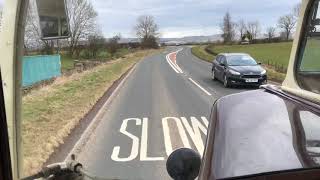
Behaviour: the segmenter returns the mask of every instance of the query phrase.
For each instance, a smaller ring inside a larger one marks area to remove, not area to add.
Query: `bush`
[[[121,39],[120,35],[117,35],[113,37],[108,41],[107,46],[107,48],[109,52],[112,55],[110,56],[114,56],[114,55],[118,50],[120,47],[119,40]]]
[[[159,48],[157,40],[157,38],[153,36],[149,36],[151,37],[144,37],[141,42],[142,49],[143,48]]]
[[[102,59],[107,59],[111,58],[111,54],[109,52],[105,51],[100,51],[97,56],[97,58]]]
[[[87,49],[83,49],[80,53],[79,55],[80,59],[91,59],[92,57],[92,53]]]

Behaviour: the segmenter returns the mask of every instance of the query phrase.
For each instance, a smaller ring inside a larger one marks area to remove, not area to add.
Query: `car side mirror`
[[[222,66],[225,66],[225,64],[223,63],[218,63]]]
[[[36,1],[39,20],[40,29],[41,35],[41,39],[45,40],[56,39],[63,39],[68,38],[70,37],[69,20],[67,14],[67,10],[65,2],[65,0],[38,0]]]
[[[262,63],[260,62],[256,63],[259,65],[262,65]]]
[[[191,149],[185,148],[180,148],[182,149],[178,149],[171,153],[167,160],[166,165],[167,171],[171,178],[175,180],[193,180],[198,176],[201,164],[201,157],[199,153]]]

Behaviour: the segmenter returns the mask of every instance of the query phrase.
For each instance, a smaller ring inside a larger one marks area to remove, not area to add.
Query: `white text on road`
[[[111,158],[113,161],[122,162],[126,162],[131,161],[137,158],[140,150],[140,161],[160,161],[165,160],[165,156],[169,156],[173,150],[172,138],[176,139],[181,139],[183,146],[187,148],[191,148],[190,142],[188,138],[188,134],[196,148],[201,155],[204,150],[204,142],[201,136],[201,132],[205,135],[207,135],[208,121],[205,117],[201,117],[201,121],[194,117],[190,117],[190,121],[184,117],[179,118],[175,117],[166,117],[162,119],[162,123],[165,153],[163,157],[152,157],[148,156],[148,128],[149,118],[131,118],[123,120],[119,132],[124,135],[128,137],[132,142],[131,150],[127,157],[119,157],[121,146],[115,146],[112,153]],[[141,138],[140,138],[127,131],[128,121],[135,121],[134,126],[141,126]],[[171,137],[169,132],[177,130],[180,137]],[[171,126],[173,125],[170,130],[169,122]],[[122,148],[127,148],[126,146]]]

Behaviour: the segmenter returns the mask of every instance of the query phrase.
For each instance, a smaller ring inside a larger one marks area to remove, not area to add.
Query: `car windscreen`
[[[231,55],[233,56],[228,56],[227,58],[227,62],[229,66],[252,66],[257,65],[257,62],[251,57],[247,55]]]

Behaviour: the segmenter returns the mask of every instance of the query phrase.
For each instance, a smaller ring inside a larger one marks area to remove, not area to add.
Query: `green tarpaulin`
[[[23,87],[32,85],[43,80],[47,80],[56,77],[61,76],[61,66],[60,55],[40,55],[38,56],[25,56],[23,57],[22,70],[22,83]]]

